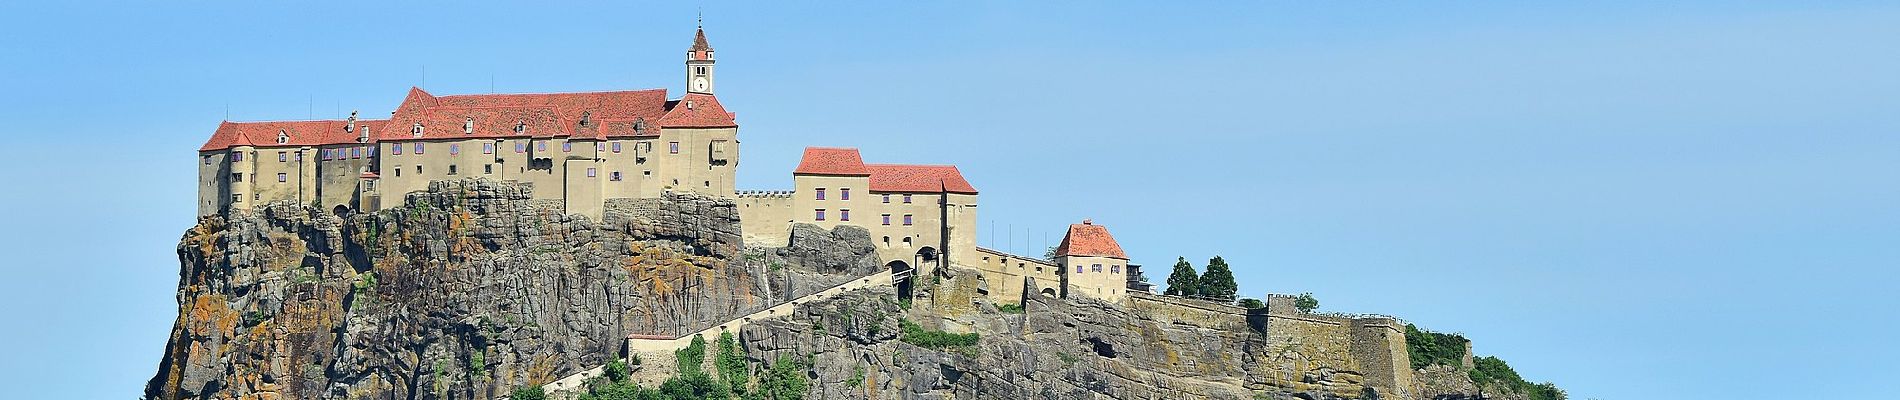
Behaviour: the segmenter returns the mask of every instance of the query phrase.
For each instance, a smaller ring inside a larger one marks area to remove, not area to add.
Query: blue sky
[[[1577,398],[1879,398],[1900,390],[1900,345],[1895,345],[1900,224],[1900,5],[1874,2],[1593,2],[1587,5],[1290,2],[1128,3],[907,2],[899,4],[706,3],[708,36],[719,51],[719,95],[742,123],[741,188],[785,189],[802,145],[857,146],[872,162],[955,163],[982,192],[983,244],[1032,253],[1058,240],[1063,226],[1088,217],[1111,228],[1135,260],[1161,272],[1179,255],[1201,264],[1218,254],[1235,267],[1244,294],[1313,292],[1327,311],[1392,313],[1429,329],[1465,332],[1480,354],[1501,356],[1529,379],[1556,382]],[[0,126],[15,142],[0,206],[15,212],[0,230],[0,305],[6,312],[0,378],[22,398],[122,398],[135,395],[154,371],[175,313],[176,241],[193,222],[193,151],[222,119],[289,119],[389,112],[412,84],[439,94],[683,88],[681,59],[693,29],[694,4],[222,4],[10,4],[0,11]]]

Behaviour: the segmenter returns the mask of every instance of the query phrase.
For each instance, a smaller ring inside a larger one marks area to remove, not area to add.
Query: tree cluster
[[[802,400],[810,385],[808,380],[810,366],[791,356],[782,356],[772,363],[758,363],[756,379],[753,375],[755,367],[746,359],[731,333],[722,333],[714,346],[713,364],[716,370],[709,373],[700,367],[706,360],[706,341],[696,336],[687,348],[676,351],[680,374],[670,378],[656,388],[647,388],[630,381],[631,371],[627,364],[616,360],[605,366],[605,375],[586,382],[586,391],[574,398],[581,400],[687,400],[714,399],[737,400]],[[548,397],[538,385],[516,389],[510,398],[518,400],[540,400]]]
[[[1209,261],[1204,274],[1197,273],[1195,267],[1186,261],[1184,257],[1179,257],[1168,279],[1164,294],[1168,295],[1224,301],[1234,301],[1239,288],[1231,269],[1222,257],[1216,256]]]

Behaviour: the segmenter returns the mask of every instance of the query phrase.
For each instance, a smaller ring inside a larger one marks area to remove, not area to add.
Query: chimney
[[[1092,219],[1085,219],[1082,221],[1083,225],[1092,225]]]

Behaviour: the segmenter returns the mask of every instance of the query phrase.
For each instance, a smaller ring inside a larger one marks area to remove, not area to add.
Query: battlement
[[[741,198],[784,198],[789,199],[794,195],[794,191],[790,190],[741,190],[736,192],[736,197]]]

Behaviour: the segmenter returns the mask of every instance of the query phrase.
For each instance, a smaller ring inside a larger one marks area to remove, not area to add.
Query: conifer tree
[[[1190,297],[1199,295],[1199,279],[1196,271],[1183,257],[1179,257],[1167,281],[1167,288],[1163,294]]]
[[[1211,259],[1204,274],[1199,279],[1199,291],[1201,296],[1224,301],[1229,301],[1235,298],[1237,291],[1237,284],[1230,268],[1221,257],[1217,256]]]

